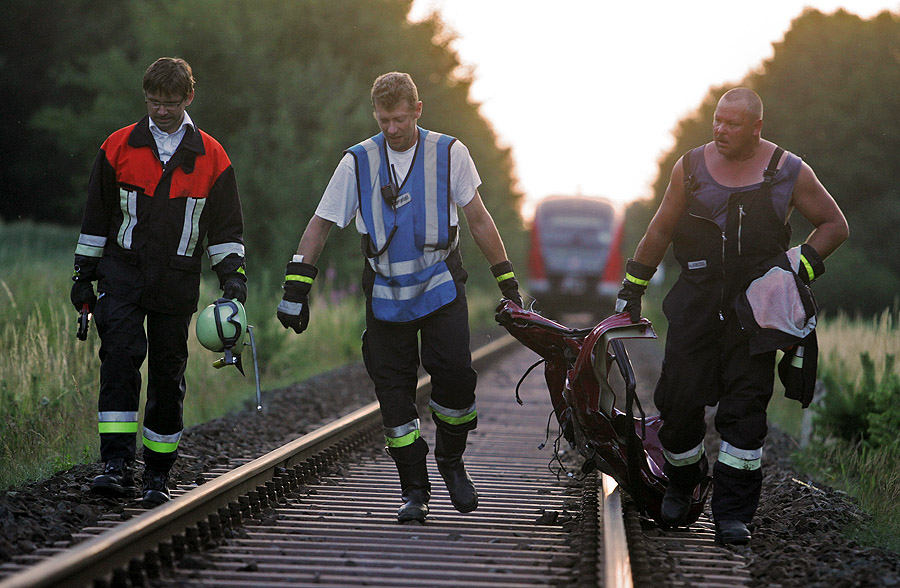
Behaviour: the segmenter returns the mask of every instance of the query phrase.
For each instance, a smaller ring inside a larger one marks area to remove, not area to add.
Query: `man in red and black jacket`
[[[80,312],[86,304],[94,318],[101,341],[100,362],[99,426],[101,459],[106,463],[104,473],[92,479],[91,492],[116,498],[130,494],[134,485],[132,467],[135,458],[141,378],[139,370],[145,358],[149,356],[147,400],[142,432],[144,470],[142,478],[142,501],[147,508],[168,501],[167,476],[177,457],[177,447],[181,436],[188,332],[191,317],[197,308],[204,247],[226,297],[244,303],[247,295],[244,257],[242,212],[233,167],[222,145],[195,126],[186,109],[194,99],[194,81],[190,67],[182,58],[159,58],[146,70],[142,85],[149,114],[138,122],[115,132],[104,142],[94,163],[75,259],[71,301]],[[95,296],[92,282],[97,280],[99,296]]]

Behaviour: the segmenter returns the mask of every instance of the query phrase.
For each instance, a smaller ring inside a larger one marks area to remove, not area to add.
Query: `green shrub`
[[[896,432],[900,429],[900,376],[894,371],[895,355],[886,355],[881,377],[877,378],[876,366],[869,352],[860,353],[861,370],[858,376],[852,371],[825,369],[822,374],[827,391],[820,405],[812,406],[816,414],[817,435],[824,438],[830,436],[854,443],[860,443],[871,449],[888,448],[898,444]]]

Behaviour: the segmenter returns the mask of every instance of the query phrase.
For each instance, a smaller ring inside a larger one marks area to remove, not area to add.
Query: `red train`
[[[623,227],[622,215],[611,202],[602,198],[575,196],[552,196],[543,200],[537,205],[531,231],[528,292],[537,301],[536,308],[543,314],[550,316],[569,310],[589,311],[607,314],[612,311],[615,297],[621,286],[624,268],[622,251]]]

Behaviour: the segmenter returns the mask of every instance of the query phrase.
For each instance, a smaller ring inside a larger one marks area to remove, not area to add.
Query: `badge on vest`
[[[410,203],[412,198],[410,193],[408,192],[400,195],[397,199],[394,206],[397,208],[401,207],[406,204]]]
[[[707,260],[700,260],[698,261],[694,261],[688,262],[688,269],[691,270],[698,269],[702,269],[707,267]]]

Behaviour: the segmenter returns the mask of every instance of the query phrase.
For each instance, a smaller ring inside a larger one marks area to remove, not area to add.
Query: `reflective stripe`
[[[364,155],[363,161],[367,166],[368,170],[360,170],[360,179],[367,178],[371,185],[369,191],[362,185],[357,187],[363,195],[371,192],[372,203],[371,210],[373,221],[371,228],[367,223],[366,228],[371,232],[375,231],[370,237],[376,250],[380,250],[386,242],[388,233],[385,226],[384,211],[378,200],[380,199],[379,170],[381,163],[380,146],[372,137],[359,144],[363,150],[357,157],[357,167],[359,163],[360,155]],[[378,258],[389,265],[390,259],[387,250]]]
[[[796,347],[794,351],[794,355],[791,360],[790,365],[796,368],[802,368],[805,351],[805,347],[801,345]]]
[[[755,470],[760,469],[761,465],[762,448],[751,450],[746,450],[737,448],[722,440],[718,457],[718,461],[723,464],[741,470]]]
[[[102,257],[107,241],[107,237],[86,234],[82,233],[79,236],[75,252],[76,254],[88,257]]]
[[[285,281],[295,281],[307,283],[312,285],[314,278],[308,276],[292,274],[285,275]]]
[[[425,292],[441,284],[454,281],[449,271],[445,271],[432,276],[428,281],[408,286],[390,286],[376,283],[373,287],[373,298],[379,298],[395,300],[411,300],[416,298]]]
[[[815,278],[814,272],[812,266],[809,262],[804,255],[801,254],[800,258],[800,262],[804,265],[810,282],[814,280]]]
[[[185,198],[185,209],[182,233],[177,252],[178,255],[188,256],[192,256],[196,247],[199,234],[199,223],[201,214],[207,199],[200,199],[192,197]]]
[[[98,420],[101,422],[137,422],[138,418],[138,411],[104,411],[102,412],[98,412]]]
[[[178,446],[182,432],[182,430],[174,434],[166,435],[157,434],[144,426],[143,435],[143,445],[149,449],[159,453],[171,453],[175,452]]]
[[[650,281],[637,278],[631,274],[626,272],[625,279],[635,284],[642,286],[647,286]]]
[[[98,413],[98,429],[100,434],[109,433],[136,433],[138,430],[138,413],[135,411],[104,411]]]
[[[412,445],[420,436],[419,429],[404,436],[395,438],[391,437],[385,437],[387,447],[402,447]]]
[[[225,243],[207,246],[207,253],[209,257],[211,266],[213,267],[222,261],[227,256],[233,253],[243,257],[245,253],[244,245],[236,242]]]
[[[700,460],[704,453],[704,448],[702,442],[699,445],[685,452],[675,454],[663,449],[664,456],[667,462],[674,466],[684,466],[696,463]]]
[[[428,133],[423,140],[425,171],[424,178],[425,188],[424,192],[425,200],[425,244],[437,244],[440,239],[440,227],[439,220],[441,216],[438,210],[439,203],[438,198],[438,161],[437,142],[440,138],[440,134],[434,133]]]
[[[514,272],[510,271],[510,272],[502,274],[501,275],[496,277],[496,280],[498,283],[503,281],[507,279],[513,278],[515,277]]]
[[[456,239],[449,249],[443,249],[426,251],[423,255],[411,260],[393,263],[387,262],[375,262],[375,258],[370,258],[369,262],[375,272],[385,276],[395,276],[412,274],[430,267],[435,264],[445,260],[456,246],[458,242],[458,233]],[[377,259],[387,259],[387,252]]]
[[[383,429],[386,445],[389,447],[402,447],[410,445],[416,441],[420,436],[420,422],[418,418],[405,424],[393,428],[386,427]]]
[[[123,214],[123,220],[117,235],[117,243],[124,249],[130,250],[132,246],[132,237],[134,228],[137,222],[137,191],[129,191],[120,187],[120,208]]]
[[[277,311],[283,312],[283,313],[291,315],[299,315],[301,312],[303,307],[303,303],[286,301],[282,299],[277,307]]]
[[[98,430],[100,434],[109,433],[136,433],[138,430],[138,422],[100,422],[98,425]]]
[[[451,409],[441,406],[432,400],[428,403],[432,411],[440,420],[450,424],[463,424],[473,420],[477,417],[476,403],[474,402],[468,407],[464,409]]]

